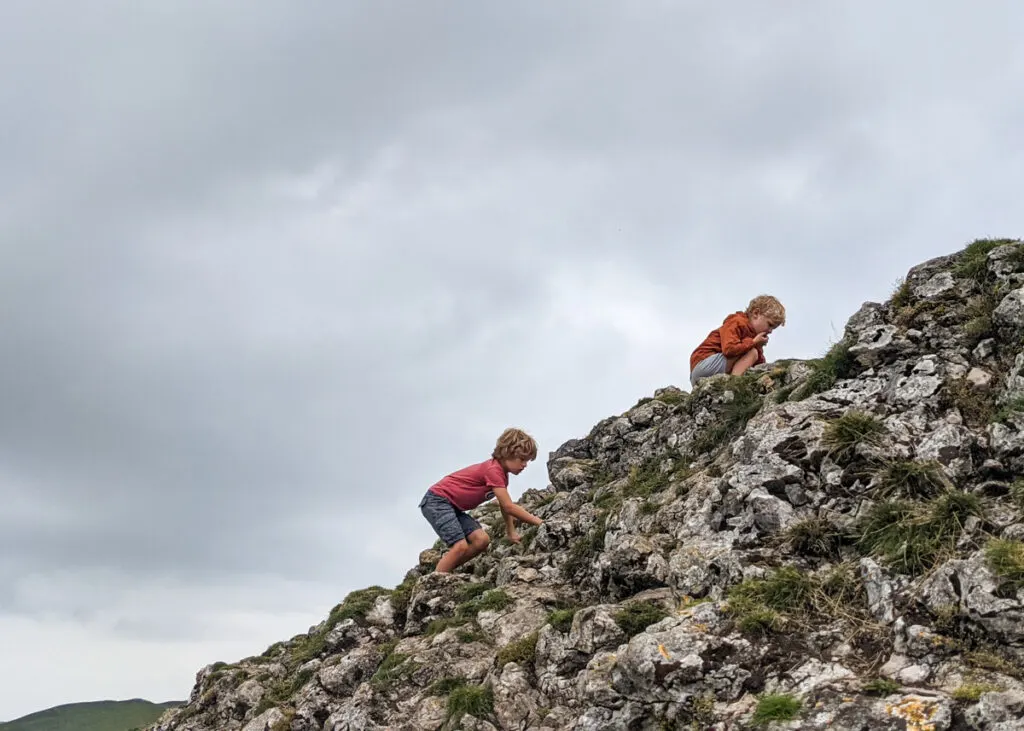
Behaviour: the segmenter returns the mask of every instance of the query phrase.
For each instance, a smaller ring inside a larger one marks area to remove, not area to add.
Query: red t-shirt
[[[467,467],[448,475],[429,488],[429,492],[445,497],[457,508],[464,511],[469,510],[494,497],[493,487],[508,488],[508,475],[498,460],[492,459]]]

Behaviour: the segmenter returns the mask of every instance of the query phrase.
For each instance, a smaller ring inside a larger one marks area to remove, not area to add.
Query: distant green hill
[[[9,722],[0,723],[0,731],[130,731],[154,723],[167,708],[182,705],[182,701],[157,704],[139,699],[125,701],[105,701],[69,704],[34,713]]]

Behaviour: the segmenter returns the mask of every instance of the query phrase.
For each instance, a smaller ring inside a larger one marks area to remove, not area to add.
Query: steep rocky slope
[[[913,268],[888,303],[867,303],[848,321],[843,339],[820,360],[770,363],[740,378],[710,378],[689,393],[668,387],[557,449],[547,462],[551,485],[521,498],[546,524],[526,530],[521,547],[499,539],[462,574],[430,574],[439,552],[427,549],[400,587],[355,591],[316,627],[253,658],[201,670],[187,707],[165,714],[158,731],[336,731],[364,729],[729,729],[763,727],[815,729],[1017,729],[1024,704],[1024,480],[1024,244],[985,240]],[[476,512],[500,536],[494,505]]]

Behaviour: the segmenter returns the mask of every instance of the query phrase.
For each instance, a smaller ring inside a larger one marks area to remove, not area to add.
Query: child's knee
[[[486,531],[479,529],[469,535],[467,540],[472,547],[477,551],[481,551],[486,550],[490,542],[490,538]]]

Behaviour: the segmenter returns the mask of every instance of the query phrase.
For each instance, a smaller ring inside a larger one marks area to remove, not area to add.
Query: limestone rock
[[[523,492],[521,501],[544,525],[522,528],[518,546],[493,535],[489,549],[450,575],[432,572],[442,552],[427,548],[397,588],[356,594],[316,626],[251,657],[201,668],[186,706],[166,712],[150,731],[580,730],[694,728],[716,731],[750,727],[766,694],[788,695],[796,717],[768,727],[812,729],[1014,729],[1024,713],[1024,687],[1013,669],[1024,666],[1024,514],[1014,482],[1024,469],[1024,355],[1024,243],[993,246],[982,262],[986,277],[963,277],[963,252],[934,258],[909,270],[897,301],[863,304],[844,326],[842,339],[825,361],[786,361],[760,365],[741,377],[724,375],[703,380],[688,393],[670,384],[548,453],[548,486]],[[995,303],[989,337],[975,343],[965,327],[985,302]],[[978,700],[953,700],[956,689],[980,681]],[[501,517],[491,503],[473,512],[488,527]],[[877,428],[864,434],[863,414],[875,416]]]

